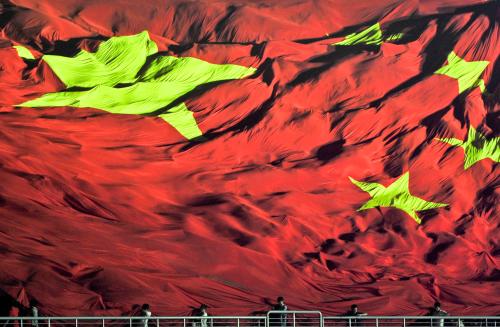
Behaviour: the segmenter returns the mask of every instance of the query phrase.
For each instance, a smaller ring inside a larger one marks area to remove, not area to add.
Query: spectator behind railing
[[[209,315],[207,309],[208,311],[208,306],[205,304],[201,304],[201,306],[197,309],[193,310],[193,311],[192,315],[196,317],[208,317]],[[193,319],[192,322],[192,327],[211,327],[211,320],[208,319],[210,318],[202,318],[198,319]]]
[[[150,310],[150,305],[148,304],[143,304],[141,310],[141,316],[146,318],[141,320],[141,327],[148,327],[148,317],[151,317],[152,314]]]
[[[269,316],[269,323],[271,327],[286,327],[286,323],[287,317],[285,313],[271,313]],[[277,302],[272,308],[273,311],[286,311],[289,309],[288,308],[284,301],[284,297],[280,295],[277,299]]]
[[[441,309],[441,303],[436,301],[433,306],[427,314],[427,316],[448,316],[449,314],[445,311]],[[431,327],[444,327],[445,325],[445,320],[443,319],[431,319]]]
[[[351,309],[344,314],[344,316],[356,317],[359,316],[367,316],[367,313],[365,313],[359,312],[358,307],[358,305],[354,304],[352,306],[351,304]],[[351,322],[351,326],[354,327],[359,327],[363,326],[362,321],[361,319],[353,319]]]
[[[38,327],[38,320],[39,314],[37,304],[38,306],[38,302],[34,299],[31,299],[30,304],[29,313],[34,319],[31,320],[32,327]]]

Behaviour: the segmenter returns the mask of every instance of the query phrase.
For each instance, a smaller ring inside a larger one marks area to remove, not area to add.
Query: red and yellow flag
[[[338,314],[355,302],[372,315],[422,314],[437,299],[451,314],[495,314],[499,312],[500,224],[498,206],[498,164],[500,160],[498,62],[500,50],[499,11],[496,1],[462,0],[396,1],[369,0],[349,1],[149,1],[9,0],[0,5],[0,295],[38,301],[43,315],[120,314],[129,312],[134,304],[149,302],[155,315],[187,314],[192,306],[207,303],[213,314],[245,314],[266,309],[269,301],[283,294],[290,309],[319,309],[325,314]]]

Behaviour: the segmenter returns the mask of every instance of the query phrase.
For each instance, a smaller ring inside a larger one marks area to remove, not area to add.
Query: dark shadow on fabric
[[[377,46],[353,45],[355,46],[348,46],[336,47],[334,51],[331,51],[325,55],[314,57],[308,61],[312,63],[323,63],[323,65],[309,69],[300,73],[290,82],[286,86],[287,88],[291,88],[303,83],[318,80],[321,74],[343,61],[351,57],[366,51],[377,52],[380,48]]]
[[[323,252],[329,252],[327,251],[336,245],[337,245],[337,243],[336,239],[326,239],[320,246],[320,251]]]
[[[325,262],[327,269],[331,271],[334,270],[340,266],[339,264],[334,262],[335,261],[330,260],[326,260]]]
[[[185,44],[174,45],[170,45],[168,46],[168,50],[177,55],[179,55],[184,52],[192,48],[194,44],[195,43],[183,43]]]
[[[345,144],[345,140],[341,139],[321,146],[317,149],[315,155],[318,160],[322,161],[323,164],[330,162],[333,159],[339,155],[343,152],[343,145]]]
[[[268,43],[264,41],[264,42],[256,44],[253,45],[251,49],[250,55],[253,56],[260,58],[262,58],[264,54],[265,48],[267,44]]]
[[[434,246],[430,251],[425,254],[424,259],[427,263],[431,264],[436,265],[438,261],[439,255],[447,249],[453,244],[455,243],[455,242],[454,238],[450,240],[446,240]]]
[[[494,64],[493,71],[491,75],[491,78],[489,82],[486,86],[487,88],[492,94],[496,100],[496,103],[500,102],[500,59],[497,59]],[[495,26],[494,23],[493,26]]]
[[[496,134],[500,133],[500,111],[496,111],[498,112],[491,112],[487,113],[485,121],[486,121],[486,125],[496,133]],[[500,102],[500,98],[498,102],[499,104]]]
[[[354,242],[356,237],[356,233],[352,232],[350,233],[345,233],[338,236],[338,238],[344,241],[345,242]]]
[[[319,261],[321,260],[319,252],[306,252],[308,253],[303,253],[304,257],[308,259],[309,260],[315,260]]]
[[[281,167],[283,162],[285,159],[285,157],[280,157],[282,158],[279,158],[268,163],[271,165],[275,167]]]
[[[102,36],[96,36],[94,37],[75,38],[71,39],[62,41],[58,40],[50,44],[50,45],[47,49],[46,47],[44,52],[47,52],[53,55],[56,55],[68,57],[72,57],[80,52],[80,43],[85,40],[105,41],[109,39]]]
[[[238,7],[234,5],[228,5],[226,9],[226,13],[224,17],[222,17],[218,23],[216,25],[214,30],[215,30],[217,37],[219,37],[222,33],[225,27],[227,26],[232,15],[237,11]]]
[[[475,210],[479,215],[496,209],[500,199],[496,191],[500,186],[500,179],[496,179],[495,181],[481,189],[476,193],[476,198],[474,202],[475,204]]]
[[[12,4],[10,1],[1,1],[0,4],[0,29],[2,29],[11,21],[12,21],[15,15],[21,12],[26,12],[30,10],[23,8],[21,8],[17,5]]]
[[[427,140],[430,140],[438,136],[436,132],[446,127],[442,119],[447,113],[450,110],[448,106],[431,114],[427,116],[420,121],[420,125],[425,126],[426,128],[426,132]]]
[[[464,126],[466,125],[468,121],[468,117],[466,117],[466,108],[465,97],[457,97],[452,101],[453,109],[453,114],[455,118],[459,121],[460,121],[461,125]]]
[[[460,236],[464,235],[469,227],[471,223],[474,218],[469,214],[463,214],[457,221],[457,225],[454,230],[455,235]]]
[[[224,196],[225,195],[217,194],[210,194],[212,195],[207,195],[201,196],[188,203],[188,206],[198,207],[207,206],[213,206],[222,204],[227,203],[227,201]]]
[[[272,82],[275,76],[274,71],[272,67],[274,60],[268,59],[266,59],[264,63],[260,66],[263,68],[262,75],[262,79],[268,86],[271,85]],[[256,77],[260,75],[258,74],[257,74]]]

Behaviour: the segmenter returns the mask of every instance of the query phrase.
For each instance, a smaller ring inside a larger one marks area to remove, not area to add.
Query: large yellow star
[[[367,193],[369,193],[372,198],[357,210],[359,211],[379,207],[392,207],[397,208],[405,212],[413,218],[416,222],[420,224],[421,220],[417,214],[418,211],[428,210],[430,209],[447,206],[448,204],[431,202],[427,201],[412,195],[409,190],[409,172],[406,172],[390,185],[386,187],[378,183],[365,182],[361,182],[349,177],[351,182]]]
[[[24,107],[51,107],[68,106],[82,108],[94,108],[117,114],[131,114],[159,116],[190,141],[203,135],[192,113],[180,100],[196,88],[216,82],[245,78],[256,72],[255,68],[231,64],[214,64],[196,58],[165,56],[159,55],[157,45],[150,38],[147,31],[135,35],[114,37],[101,43],[95,53],[82,50],[74,57],[67,57],[55,55],[43,55],[42,60],[46,62],[68,89],[61,92],[47,93],[38,98],[16,105]],[[24,59],[29,57],[29,50],[17,47],[17,51]]]
[[[480,88],[481,92],[484,92],[485,86],[484,80],[481,77],[483,72],[489,64],[489,61],[471,61],[469,62],[461,58],[452,51],[447,58],[448,64],[442,67],[435,72],[435,74],[442,74],[458,80],[459,94],[465,91],[476,87]]]
[[[449,144],[453,146],[458,146],[463,148],[465,154],[464,165],[464,169],[466,170],[479,161],[488,158],[496,162],[500,162],[500,137],[495,137],[488,139],[474,128],[470,125],[466,142],[455,138],[438,138],[439,141]]]

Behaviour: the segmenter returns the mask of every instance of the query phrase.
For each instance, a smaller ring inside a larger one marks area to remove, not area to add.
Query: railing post
[[[406,327],[406,320],[407,319],[403,318],[403,327]]]
[[[351,322],[352,318],[348,318],[349,320],[349,327],[352,327],[352,320]]]
[[[160,320],[161,319],[157,318],[157,325],[156,323],[157,327],[161,326],[160,325]]]
[[[78,327],[78,318],[76,318],[75,321],[75,327]]]
[[[293,313],[293,327],[296,327],[296,315],[297,314]]]
[[[49,324],[46,326],[51,327],[51,320],[49,317],[48,320],[47,324]]]
[[[23,319],[20,319],[20,327],[23,327]]]
[[[379,327],[379,321],[377,317],[375,321],[376,323],[376,327]]]
[[[183,327],[186,327],[186,318],[183,318]]]
[[[102,327],[105,327],[105,319],[102,319]]]
[[[237,327],[240,327],[240,318],[237,318]],[[213,325],[213,324],[212,323],[212,325]]]
[[[132,327],[132,319],[130,316],[129,321],[129,327]]]

